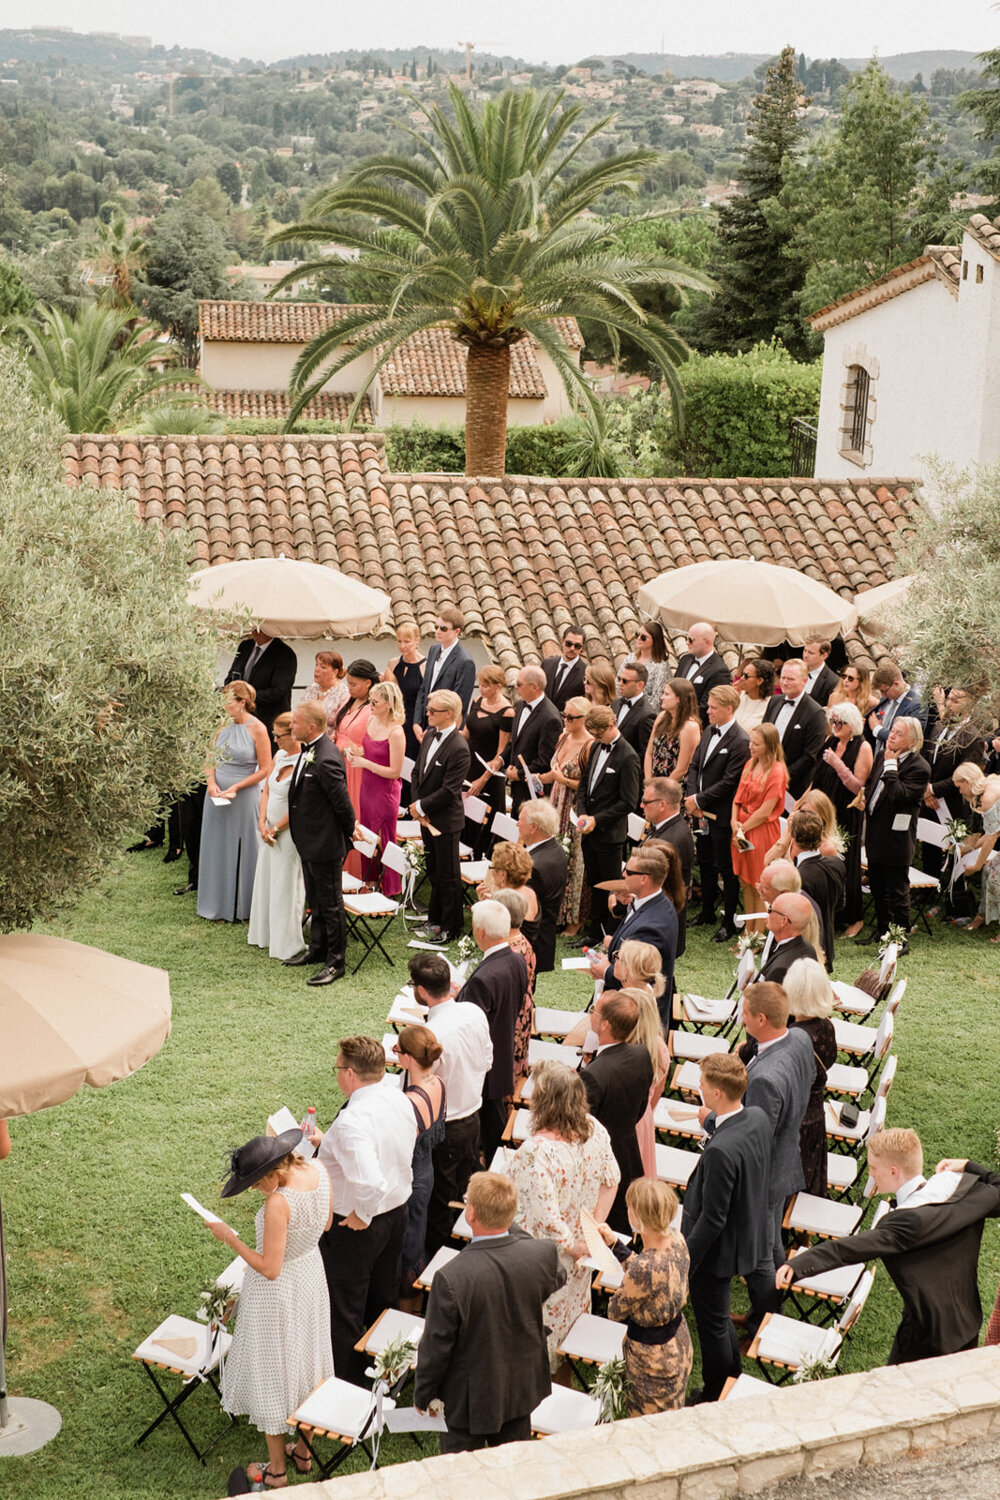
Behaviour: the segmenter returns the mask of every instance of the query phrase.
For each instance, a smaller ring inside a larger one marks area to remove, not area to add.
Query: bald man
[[[703,727],[708,725],[707,705],[709,692],[712,687],[731,684],[732,674],[722,657],[715,650],[716,631],[708,622],[698,622],[690,627],[686,636],[688,651],[680,656],[676,674],[690,681],[694,689]]]
[[[562,717],[546,694],[546,678],[541,666],[524,666],[518,673],[515,684],[518,699],[509,742],[501,761],[511,790],[511,813],[516,819],[522,806],[531,796],[523,768],[536,775],[550,770],[552,757],[562,729]]]
[[[760,972],[760,980],[781,984],[791,965],[800,958],[818,959],[814,947],[801,936],[814,912],[809,898],[800,893],[782,893],[773,902],[767,918],[767,928],[774,940],[768,957]]]

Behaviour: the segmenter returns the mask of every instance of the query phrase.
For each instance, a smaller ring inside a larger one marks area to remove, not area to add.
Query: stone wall
[[[713,1500],[754,1493],[780,1480],[884,1463],[908,1455],[913,1458],[1000,1432],[1000,1346],[914,1364],[837,1377],[817,1384],[763,1390],[760,1396],[693,1408],[467,1455],[431,1458],[294,1488],[302,1500],[506,1500]]]

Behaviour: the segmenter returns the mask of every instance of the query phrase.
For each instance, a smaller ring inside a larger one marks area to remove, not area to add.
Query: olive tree
[[[66,486],[58,449],[63,435],[53,414],[33,392],[24,362],[12,349],[0,347],[0,681],[4,710],[0,720],[0,931],[24,927],[64,906],[105,873],[134,830],[151,822],[164,795],[181,791],[196,782],[220,711],[212,683],[218,633],[203,626],[185,601],[188,579],[185,541],[175,533],[137,522],[134,501],[113,490]]]

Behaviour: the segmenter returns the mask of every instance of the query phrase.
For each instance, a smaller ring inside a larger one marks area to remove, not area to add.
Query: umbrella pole
[[[0,1202],[0,1457],[26,1454],[40,1449],[56,1436],[61,1427],[61,1416],[58,1410],[46,1402],[25,1398],[8,1399],[7,1390],[5,1351],[7,1331],[7,1286],[5,1248],[3,1233],[2,1204]]]

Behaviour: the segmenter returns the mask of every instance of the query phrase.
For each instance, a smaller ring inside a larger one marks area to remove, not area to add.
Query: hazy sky
[[[484,50],[518,55],[532,61],[573,62],[590,52],[665,51],[682,53],[775,52],[788,42],[811,56],[857,56],[943,48],[977,51],[1000,46],[1000,7],[995,0],[786,0],[682,0],[506,0],[502,5],[475,0],[385,0],[359,5],[327,0],[296,0],[279,6],[275,0],[138,0],[34,0],[22,24],[70,26],[79,31],[108,30],[151,35],[155,43],[197,45],[230,57],[246,56],[269,61],[301,52],[372,46],[451,46],[469,39]],[[19,24],[10,11],[3,25]]]

